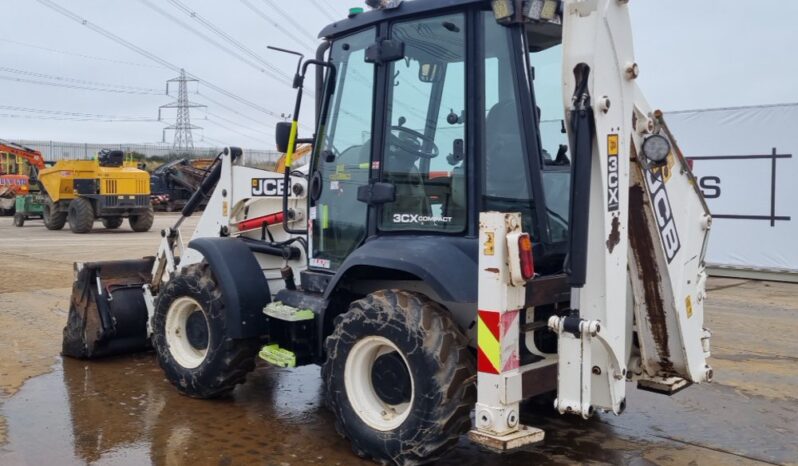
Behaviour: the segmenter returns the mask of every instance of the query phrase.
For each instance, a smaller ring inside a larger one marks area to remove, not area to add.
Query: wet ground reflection
[[[347,442],[335,432],[332,415],[324,408],[319,369],[314,366],[289,371],[260,366],[234,394],[232,398],[211,401],[195,400],[179,395],[165,379],[151,353],[90,363],[66,359],[52,373],[30,380],[19,394],[7,401],[0,409],[9,424],[9,443],[0,450],[0,464],[157,464],[161,465],[248,464],[372,464],[354,457]],[[507,456],[498,456],[482,451],[463,438],[456,450],[440,463],[451,465],[504,464],[508,465],[596,463],[621,464],[687,464],[693,456],[700,460],[695,464],[714,464],[701,460],[700,450],[656,433],[657,416],[639,412],[623,418],[603,417],[589,421],[543,414],[527,415],[526,423],[547,429],[547,438],[543,445]],[[656,408],[660,414],[674,408],[668,398],[662,398]],[[650,405],[649,399],[642,399],[637,406]]]

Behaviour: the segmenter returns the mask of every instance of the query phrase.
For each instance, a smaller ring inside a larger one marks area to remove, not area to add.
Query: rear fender
[[[263,309],[271,300],[268,283],[256,258],[247,245],[235,238],[200,238],[191,241],[187,247],[199,252],[208,263],[221,290],[226,310],[226,326],[229,337],[238,339],[259,337],[266,333],[266,317],[263,313]]]

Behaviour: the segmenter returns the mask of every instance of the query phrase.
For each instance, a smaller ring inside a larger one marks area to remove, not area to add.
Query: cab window
[[[570,192],[570,162],[567,137],[564,120],[562,73],[562,45],[557,45],[540,51],[532,51],[529,56],[530,62],[535,71],[534,89],[540,128],[541,151],[543,171],[542,175],[543,187],[546,200],[550,239],[553,244],[568,241],[568,227]]]
[[[485,12],[483,17],[485,69],[484,84],[485,104],[483,150],[482,211],[521,212],[524,230],[532,233],[535,238],[535,214],[530,179],[530,162],[522,131],[519,82],[512,46],[512,34],[520,32],[498,24],[491,12]]]
[[[453,233],[464,231],[467,220],[466,200],[465,123],[465,15],[457,14],[397,23],[392,27],[392,38],[405,43],[405,58],[390,64],[386,114],[387,124],[383,155],[383,181],[395,185],[396,201],[383,206],[379,227],[386,231],[420,230]]]

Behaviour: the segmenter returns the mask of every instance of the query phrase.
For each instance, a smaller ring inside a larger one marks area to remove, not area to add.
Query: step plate
[[[504,453],[511,452],[519,448],[543,441],[545,433],[542,429],[521,425],[518,431],[505,435],[499,436],[474,429],[469,432],[468,437],[472,442],[497,453]]]

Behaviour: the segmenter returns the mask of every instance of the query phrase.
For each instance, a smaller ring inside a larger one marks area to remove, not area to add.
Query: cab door
[[[361,244],[367,233],[368,204],[357,200],[358,187],[368,184],[373,157],[371,147],[373,121],[375,65],[366,62],[365,50],[375,42],[375,30],[371,28],[344,38],[338,39],[332,44],[330,59],[337,69],[336,90],[328,102],[327,121],[320,122],[319,133],[323,135],[320,146],[315,149],[310,186],[315,186],[311,193],[310,226],[310,250],[309,267],[333,271],[337,269],[349,254]]]

